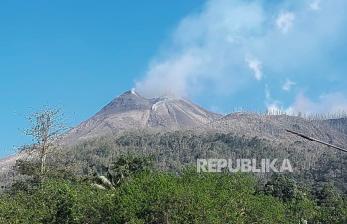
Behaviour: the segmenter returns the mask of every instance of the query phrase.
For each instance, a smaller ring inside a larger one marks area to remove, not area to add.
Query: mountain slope
[[[262,138],[281,144],[287,144],[289,145],[296,141],[303,141],[303,139],[286,132],[286,129],[297,131],[311,137],[314,137],[321,140],[344,147],[347,147],[347,135],[331,126],[326,121],[318,120],[308,120],[297,116],[277,115],[263,115],[252,113],[234,113],[228,115],[209,124],[204,127],[207,129],[222,132],[230,132],[240,136],[251,138],[255,137]]]
[[[338,131],[343,133],[347,135],[347,118],[345,117],[342,118],[330,119],[325,120],[324,122],[328,124],[332,127]]]
[[[220,115],[208,111],[196,105],[185,99],[177,98],[164,97],[149,99],[143,97],[134,91],[127,91],[112,101],[102,109],[98,113],[69,132],[65,138],[65,142],[72,143],[99,136],[117,133],[121,131],[142,129],[149,128],[171,130],[175,130],[185,128],[190,128],[195,127],[209,123],[221,117]]]
[[[281,115],[262,115],[254,113],[233,113],[223,117],[217,114],[208,111],[184,99],[165,97],[147,99],[133,91],[128,91],[113,100],[92,117],[79,125],[67,133],[63,140],[67,146],[78,146],[75,148],[66,147],[66,162],[71,158],[73,166],[80,166],[74,161],[83,158],[81,164],[89,165],[87,161],[95,161],[100,150],[111,149],[112,152],[123,152],[131,150],[155,152],[162,156],[166,156],[164,161],[174,158],[179,159],[168,166],[172,168],[181,164],[194,163],[194,159],[204,156],[219,158],[225,156],[235,155],[242,156],[255,154],[259,156],[275,158],[282,156],[289,158],[300,166],[304,164],[302,169],[309,169],[316,164],[324,164],[325,170],[317,170],[321,172],[326,172],[326,177],[330,177],[330,161],[335,161],[338,167],[343,163],[339,159],[343,160],[342,154],[334,150],[291,134],[286,132],[286,129],[294,130],[327,142],[343,147],[347,147],[347,136],[344,132],[346,128],[346,120],[308,120],[300,117]],[[13,174],[12,167],[19,154],[4,160],[0,160],[0,180],[10,181],[9,176]],[[105,140],[105,147],[91,138],[110,135]],[[150,132],[142,132],[149,129],[161,130],[159,134]],[[333,172],[342,174],[345,169],[339,168]],[[90,140],[88,144],[77,144],[85,140]],[[139,130],[141,132],[124,133],[120,132]],[[163,161],[162,167],[169,164]],[[136,142],[128,147],[127,143]],[[173,130],[182,130],[177,132],[169,132]],[[147,137],[149,142],[144,144]],[[84,157],[80,154],[88,154]],[[99,160],[104,161],[105,157]],[[240,150],[241,154],[237,154]]]

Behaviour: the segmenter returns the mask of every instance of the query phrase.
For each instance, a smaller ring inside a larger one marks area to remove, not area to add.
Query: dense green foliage
[[[274,176],[262,187],[253,176],[242,174],[234,174],[222,173],[216,174],[206,173],[198,174],[194,168],[185,169],[181,174],[165,171],[160,171],[150,168],[149,163],[137,157],[123,156],[114,162],[104,174],[118,181],[112,181],[114,188],[106,190],[101,190],[93,187],[94,180],[92,176],[85,178],[75,178],[61,171],[57,172],[52,170],[43,176],[28,179],[9,192],[0,196],[0,223],[60,223],[194,223],[303,223],[306,219],[307,223],[347,223],[347,208],[346,199],[342,196],[329,185],[317,191],[313,192],[300,186],[291,178],[284,176]],[[35,166],[21,163],[19,167],[28,174],[32,171],[35,177]]]

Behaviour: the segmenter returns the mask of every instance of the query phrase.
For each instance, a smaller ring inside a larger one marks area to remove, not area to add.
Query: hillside
[[[347,134],[347,118],[345,117],[342,118],[330,119],[325,120],[325,123],[336,129],[336,130],[345,134]]]
[[[71,130],[65,138],[65,142],[70,143],[74,143],[95,137],[109,134],[113,134],[127,130],[151,129],[174,130],[197,127],[209,123],[221,117],[221,115],[210,112],[191,102],[185,99],[168,97],[161,97],[150,99],[146,99],[133,90],[132,91],[128,91],[116,98],[92,117]]]
[[[275,143],[284,144],[290,144],[301,139],[286,132],[287,129],[297,131],[301,133],[304,133],[308,136],[322,140],[332,144],[343,146],[347,146],[347,135],[342,131],[336,129],[334,123],[341,126],[341,123],[337,120],[323,121],[325,120],[310,120],[296,116],[280,115],[265,115],[253,113],[232,113],[203,127],[208,130],[214,130],[220,132],[228,133],[230,132],[240,136],[244,136],[249,138],[256,137],[266,139]]]
[[[296,167],[296,176],[300,179],[311,183],[326,182],[330,179],[336,182],[339,188],[346,192],[347,176],[342,174],[346,171],[347,166],[344,154],[317,143],[311,142],[286,132],[286,129],[297,131],[307,135],[342,147],[347,146],[347,136],[344,131],[344,120],[310,120],[295,116],[279,115],[266,115],[251,113],[234,113],[223,116],[210,112],[187,100],[179,98],[161,97],[150,99],[146,99],[134,91],[127,91],[112,101],[92,117],[71,130],[64,136],[63,143],[64,150],[52,155],[49,160],[52,164],[71,169],[77,174],[85,175],[91,172],[101,171],[120,155],[126,153],[131,153],[155,156],[158,168],[166,170],[180,170],[183,166],[195,164],[197,158],[289,158]],[[18,155],[0,161],[0,178],[9,182],[12,168]]]

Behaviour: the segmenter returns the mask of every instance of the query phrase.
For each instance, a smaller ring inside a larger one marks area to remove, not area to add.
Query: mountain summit
[[[161,97],[148,99],[133,90],[124,93],[113,100],[92,117],[71,130],[66,137],[67,142],[75,142],[95,137],[127,130],[133,130],[147,128],[152,128],[157,129],[164,128],[170,130],[185,128],[189,128],[207,124],[221,117],[221,115],[210,112],[191,102],[183,98],[165,97]]]

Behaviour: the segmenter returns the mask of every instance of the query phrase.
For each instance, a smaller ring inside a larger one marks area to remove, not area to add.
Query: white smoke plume
[[[163,49],[158,55],[153,58],[144,76],[136,82],[135,87],[138,92],[148,97],[166,95],[183,96],[187,97],[204,95],[207,91],[212,95],[221,95],[235,98],[240,90],[248,89],[252,90],[254,86],[270,83],[282,89],[283,85],[282,81],[275,83],[269,80],[294,80],[286,84],[283,89],[288,92],[296,82],[296,89],[304,88],[301,80],[306,80],[314,75],[324,80],[329,76],[328,71],[334,66],[334,74],[345,72],[345,67],[336,67],[335,62],[330,56],[332,52],[338,51],[340,47],[338,43],[343,43],[345,35],[345,25],[347,21],[347,15],[343,12],[347,5],[347,0],[331,0],[327,1],[311,0],[294,1],[288,0],[276,1],[254,0],[208,0],[199,11],[187,16],[181,20],[173,32],[167,48]],[[291,77],[286,76],[291,73]]]
[[[285,110],[290,114],[296,114],[300,113],[309,114],[330,114],[339,113],[343,114],[343,113],[347,112],[347,98],[343,93],[339,92],[335,92],[327,94],[323,94],[319,96],[318,100],[313,100],[301,93],[298,94],[293,104]]]
[[[245,3],[242,1],[214,0],[207,2],[203,9],[197,14],[190,15],[182,20],[176,29],[172,37],[172,47],[163,53],[166,56],[157,57],[153,60],[143,80],[136,83],[136,90],[148,96],[154,96],[171,94],[179,96],[185,96],[206,90],[215,91],[228,92],[236,89],[250,78],[255,73],[257,79],[261,78],[260,64],[253,63],[253,68],[249,69],[247,63],[244,59],[250,53],[245,48],[251,33],[261,29],[265,18],[263,10],[258,3]]]
[[[295,17],[294,13],[290,12],[281,12],[276,21],[276,26],[277,24],[278,29],[280,29],[282,33],[286,33],[289,32],[289,31],[293,25],[293,24]]]

